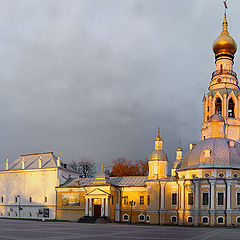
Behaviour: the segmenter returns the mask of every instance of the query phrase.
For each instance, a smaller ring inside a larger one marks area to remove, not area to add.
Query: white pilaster
[[[90,198],[90,201],[89,206],[90,204],[89,209],[89,216],[92,216],[92,198]]]
[[[185,205],[184,207],[185,203],[185,186],[183,182],[181,185],[181,209],[184,209]]]
[[[210,210],[215,210],[215,181],[210,181],[211,187],[211,201]]]
[[[89,209],[88,202],[88,198],[86,198],[85,201],[85,216],[88,216],[88,207]]]
[[[109,201],[107,196],[106,200],[105,211],[105,216],[108,217],[108,203]]]
[[[231,183],[229,182],[227,182],[227,210],[231,210]]]
[[[165,187],[166,183],[161,183],[161,210],[164,210],[165,206]]]
[[[104,214],[104,199],[106,198],[102,198],[101,207],[101,215],[103,218]]]
[[[193,209],[198,210],[199,208],[199,183],[197,180],[195,183],[195,208]]]

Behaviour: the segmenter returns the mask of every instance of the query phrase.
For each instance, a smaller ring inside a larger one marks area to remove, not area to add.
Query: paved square
[[[27,221],[0,219],[0,239],[30,239],[45,240],[50,239],[52,240],[71,239],[75,240],[79,239],[96,240],[111,240],[140,239],[144,240],[169,239],[178,239],[201,240],[212,239],[225,240],[240,239],[240,229],[226,228],[192,227],[166,226],[137,225],[115,224],[87,224],[81,223],[59,222],[49,222]]]

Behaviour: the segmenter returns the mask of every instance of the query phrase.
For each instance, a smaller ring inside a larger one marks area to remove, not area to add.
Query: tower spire
[[[223,3],[224,3],[225,11],[224,16],[223,27],[223,31],[228,31],[228,27],[227,16],[227,8],[228,10],[227,4],[227,0],[224,0]]]

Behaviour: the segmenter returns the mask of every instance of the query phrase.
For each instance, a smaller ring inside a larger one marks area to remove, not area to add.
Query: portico
[[[85,216],[90,216],[101,217],[105,216],[108,217],[109,215],[109,198],[112,195],[98,188],[95,188],[95,189],[89,192],[84,195],[85,199]]]

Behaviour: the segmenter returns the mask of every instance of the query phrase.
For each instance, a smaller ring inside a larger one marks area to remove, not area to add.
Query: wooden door
[[[100,217],[101,215],[101,205],[94,205],[94,216],[96,217]]]

